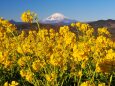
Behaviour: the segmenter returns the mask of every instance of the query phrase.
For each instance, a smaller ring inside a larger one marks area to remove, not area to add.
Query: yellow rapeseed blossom
[[[34,17],[33,13],[29,10],[27,11],[25,11],[21,16],[21,18],[23,22],[27,22],[32,23],[34,19]]]
[[[80,28],[82,24],[79,22],[78,23],[77,21],[76,26]]]
[[[26,65],[26,61],[27,61],[25,57],[21,57],[18,61],[17,64],[18,62],[19,66],[20,66],[22,67]]]
[[[94,71],[98,72],[101,72],[101,70],[99,66],[99,61],[96,65],[96,70]]]
[[[9,86],[8,82],[6,82],[5,81],[4,86]]]
[[[23,48],[19,46],[17,49],[17,51],[18,53],[23,54],[24,53],[22,49]]]
[[[26,70],[22,70],[24,69],[20,70],[20,75],[23,77],[25,77],[27,73]]]
[[[81,77],[82,75],[82,71],[81,69],[78,73],[78,76]]]
[[[10,23],[9,21],[2,18],[0,18],[0,32],[4,33],[2,32],[8,32],[9,33],[16,30],[16,26],[15,25]]]
[[[20,84],[18,82],[14,81],[13,80],[9,86],[18,86]]]
[[[40,60],[37,60],[33,62],[32,67],[35,71],[39,71],[40,69],[44,67],[45,63],[41,61],[40,63]]]
[[[10,84],[7,82],[4,83],[4,86],[19,86],[19,83],[15,81],[12,81]]]
[[[5,60],[7,61],[3,62],[5,68],[7,68],[11,66],[12,62],[13,61]]]
[[[32,71],[28,70],[27,69],[27,73],[25,77],[27,81],[32,82],[32,81],[34,77],[34,73]]]
[[[0,52],[0,63],[2,63],[5,59],[3,56],[3,54],[4,53]]]
[[[2,85],[7,86],[13,86],[20,85],[13,81],[9,83],[8,82],[4,83],[4,78],[10,80],[9,77],[14,76],[13,74],[15,74],[19,73],[21,77],[20,78],[14,77],[12,77],[20,82],[18,83],[25,84],[23,81],[33,85],[38,85],[42,86],[43,85],[47,86],[47,85],[51,86],[66,85],[65,81],[68,83],[67,85],[71,85],[71,82],[76,85],[77,84],[75,83],[82,84],[79,86],[94,86],[93,82],[100,86],[104,86],[104,84],[99,82],[103,81],[108,82],[108,75],[105,74],[113,74],[114,76],[115,68],[115,42],[110,39],[108,30],[105,28],[99,28],[97,37],[96,35],[95,37],[94,30],[90,25],[83,23],[79,23],[81,22],[71,24],[71,26],[66,26],[60,27],[58,31],[55,31],[55,27],[54,29],[49,29],[49,30],[44,28],[37,31],[33,30],[29,31],[19,31],[15,37],[14,28],[15,25],[13,25],[8,21],[1,18],[0,21],[0,70],[5,74],[1,74],[1,77],[4,77],[3,80],[0,80],[0,85],[2,82]],[[34,19],[33,13],[29,12],[31,11],[27,11],[22,14],[22,21],[32,23]],[[95,77],[99,77],[98,76],[103,78],[99,78],[98,79],[98,83]],[[77,29],[73,32],[73,27]],[[4,75],[7,73],[7,76]],[[78,83],[78,79],[79,79],[79,83]],[[88,81],[85,80],[90,80]]]
[[[90,81],[88,81],[81,83],[81,85],[79,86],[95,86],[95,84],[91,84]]]
[[[71,26],[74,27],[75,25],[75,23],[71,23]]]
[[[108,30],[106,29],[108,28],[103,27],[105,28],[98,28],[98,34],[100,35],[104,35],[105,34],[109,36],[110,34]]]
[[[51,58],[49,62],[51,65],[56,66],[57,64],[56,60],[52,58]]]
[[[56,79],[57,77],[58,76],[54,73],[50,73],[52,74],[46,74],[45,77],[48,82],[50,82]]]
[[[50,75],[46,74],[45,77],[47,81],[51,81],[51,79]]]
[[[98,86],[106,86],[105,83],[99,83]]]

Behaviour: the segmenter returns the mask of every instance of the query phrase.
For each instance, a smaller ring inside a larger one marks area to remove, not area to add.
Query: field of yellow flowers
[[[78,22],[79,23],[73,23],[72,22],[71,27],[67,26],[60,27],[58,32],[53,29],[49,30],[40,28],[40,27],[37,21],[38,26],[38,30],[36,31],[29,31],[28,35],[27,33],[23,31],[19,34],[18,33],[16,29],[16,26],[12,24],[8,21],[3,19],[4,18],[0,18],[0,86],[115,86],[115,43],[111,39],[111,35],[108,31],[107,28],[98,28],[98,34],[94,35],[94,30],[90,25]],[[36,18],[36,14],[30,11],[27,11],[23,13],[21,17],[23,22],[28,22],[32,23],[34,21],[39,19]],[[75,28],[74,32],[71,31],[71,28]]]

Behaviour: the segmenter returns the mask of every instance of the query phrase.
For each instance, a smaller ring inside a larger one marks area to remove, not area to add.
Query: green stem
[[[81,75],[78,81],[78,85],[76,86],[80,86],[81,79]]]
[[[40,30],[40,26],[38,22],[39,21],[36,21],[38,28],[39,32]]]
[[[113,75],[111,74],[109,82],[109,85],[107,86],[111,86],[112,79]]]
[[[38,22],[40,20],[37,18],[35,18],[35,20],[37,24],[38,29],[40,32],[40,26]]]

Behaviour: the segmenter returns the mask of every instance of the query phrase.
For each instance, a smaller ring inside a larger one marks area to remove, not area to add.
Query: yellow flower
[[[55,60],[55,56],[52,54],[50,57],[49,63],[54,66],[56,66],[58,64],[56,58]]]
[[[25,76],[27,81],[32,82],[34,73],[32,73],[32,72],[28,70],[26,76]]]
[[[81,85],[79,86],[95,86],[95,85],[90,83],[90,81],[88,81],[81,83]]]
[[[73,56],[75,61],[79,61],[88,60],[88,58],[85,54],[84,56],[84,51],[83,50],[79,50],[77,49],[73,51]]]
[[[8,82],[5,82],[4,86],[18,86],[20,84],[18,82],[14,81],[12,81],[10,85]]]
[[[5,68],[7,68],[11,66],[12,62],[8,60],[7,60],[3,63]]]
[[[115,51],[112,49],[111,49],[107,51],[107,54],[105,58],[107,59],[111,59],[115,60]]]
[[[27,62],[31,61],[31,57],[29,56],[25,56],[21,57],[19,60],[18,58],[18,62],[17,62],[19,66],[23,67],[28,64]]]
[[[24,12],[21,17],[21,18],[23,22],[27,22],[32,23],[34,19],[34,16],[32,12],[28,10],[29,11]]]
[[[18,47],[17,50],[18,53],[23,54],[24,53],[21,47]]]
[[[32,65],[32,67],[35,71],[39,71],[41,67],[40,63],[41,65],[40,60],[36,60],[38,61],[34,61]]]
[[[25,77],[27,73],[25,70],[20,70],[20,75],[23,77]]]
[[[84,60],[81,65],[81,67],[83,70],[86,66],[86,62]]]
[[[2,52],[0,52],[0,63],[2,63],[5,59]]]
[[[23,67],[24,66],[26,65],[26,58],[22,57],[18,60],[17,64],[18,62],[19,66]]]
[[[4,86],[9,86],[7,81],[6,83],[5,81]]]
[[[5,33],[3,32],[8,32],[8,33],[16,30],[16,29],[15,25],[11,24],[9,21],[2,18],[0,18],[0,32]]]
[[[82,83],[81,84],[80,86],[90,86],[90,82],[87,81]]]
[[[105,83],[101,83],[99,84],[97,85],[99,86],[106,86]]]
[[[81,23],[79,22],[77,22],[76,25],[77,27],[81,27]]]
[[[50,82],[56,79],[57,77],[56,73],[52,73],[50,74],[46,74],[45,77],[48,82]]]
[[[50,75],[46,74],[45,77],[47,81],[51,81],[51,79]]]
[[[96,66],[96,70],[94,71],[98,72],[101,72],[101,70],[99,66],[99,63],[97,63]]]
[[[60,27],[59,32],[62,36],[63,35],[66,34],[69,30],[69,26],[62,26],[64,27]]]
[[[71,23],[71,26],[74,27],[75,25],[75,23]]]
[[[98,28],[98,34],[100,35],[104,35],[105,34],[109,36],[110,34],[108,30],[106,29],[108,28],[103,27],[105,28]]]
[[[18,82],[14,81],[13,82],[12,80],[11,85],[8,86],[18,86],[20,84]]]
[[[94,29],[92,28],[86,31],[86,33],[87,36],[92,36],[92,35],[94,31]]]
[[[82,71],[79,71],[78,74],[79,77],[83,76],[82,75]]]

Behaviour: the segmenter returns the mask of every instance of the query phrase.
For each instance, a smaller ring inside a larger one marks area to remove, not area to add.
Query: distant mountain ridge
[[[114,28],[115,28],[115,20],[109,19],[107,20],[100,20],[94,21],[87,23],[89,24],[95,28],[101,27]]]
[[[22,24],[26,24],[24,22],[20,22],[14,21],[13,19],[8,21],[11,23],[17,25]]]
[[[44,20],[39,21],[40,24],[47,24],[51,25],[49,24],[54,25],[68,25],[74,22],[78,22],[79,21],[69,19],[66,17],[61,15],[61,17],[59,16],[56,17],[52,16],[54,17],[51,16],[47,18]],[[99,20],[95,21],[85,22],[87,23],[94,27],[94,28],[103,27],[111,28],[115,28],[115,20],[109,19],[107,20]],[[9,20],[9,22],[12,22],[10,23],[17,25],[15,26],[26,24],[28,23],[13,21],[15,20]]]

